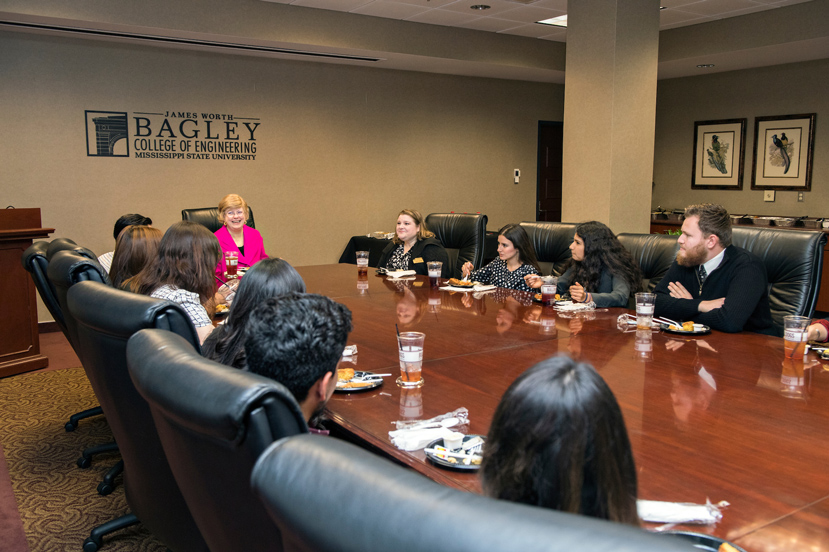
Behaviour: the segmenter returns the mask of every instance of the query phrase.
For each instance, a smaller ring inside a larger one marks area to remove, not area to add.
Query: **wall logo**
[[[93,111],[85,111],[86,120],[87,156],[112,157],[129,157],[127,112]]]
[[[231,114],[184,111],[144,112],[122,112],[85,110],[87,155],[91,157],[129,157],[144,159],[255,161],[257,154],[256,133],[260,125],[259,118],[240,117]]]

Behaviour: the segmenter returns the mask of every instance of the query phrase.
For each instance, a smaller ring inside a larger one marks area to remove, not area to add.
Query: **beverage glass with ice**
[[[653,318],[655,302],[655,293],[635,293],[636,307],[637,329],[640,330],[650,330],[651,328]]]
[[[811,318],[799,316],[789,315],[784,317],[784,350],[785,358],[790,359],[803,359],[805,352],[805,348],[807,340],[807,330]]]
[[[396,381],[399,386],[404,387],[421,387],[424,383],[422,376],[422,370],[423,350],[425,338],[425,334],[420,332],[401,332],[398,336],[398,345],[401,375]]]
[[[225,259],[226,271],[226,277],[229,279],[233,279],[237,278],[238,258],[238,253],[234,251],[226,251],[224,254]]]
[[[427,261],[427,267],[430,284],[432,288],[438,288],[440,284],[440,278],[442,270],[442,261]]]
[[[368,265],[369,261],[369,251],[356,251],[356,260],[359,274],[367,274]]]
[[[555,296],[557,289],[557,278],[553,277],[546,277],[541,287],[542,302],[544,306],[555,306]]]

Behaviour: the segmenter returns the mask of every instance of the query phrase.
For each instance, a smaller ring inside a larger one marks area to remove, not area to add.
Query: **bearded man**
[[[762,261],[755,254],[731,244],[732,232],[729,214],[722,206],[711,204],[690,205],[685,211],[682,232],[677,241],[680,247],[676,260],[654,290],[656,294],[655,315],[670,318],[680,322],[690,320],[724,332],[754,331],[764,333],[774,333],[769,304],[767,275]]]

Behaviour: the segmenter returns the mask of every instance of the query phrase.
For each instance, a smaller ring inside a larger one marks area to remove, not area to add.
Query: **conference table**
[[[486,435],[496,406],[505,390],[524,370],[553,355],[565,354],[594,366],[612,389],[623,411],[637,466],[639,498],[696,504],[727,502],[721,521],[714,525],[672,527],[706,533],[732,541],[750,551],[829,550],[829,367],[811,351],[803,361],[784,361],[783,339],[753,333],[727,334],[716,331],[697,337],[622,328],[616,320],[626,309],[599,309],[578,313],[562,313],[534,302],[530,293],[499,289],[483,293],[432,290],[426,277],[395,281],[372,272],[361,276],[352,264],[298,267],[310,293],[326,294],[348,307],[353,315],[353,330],[347,343],[357,345],[358,354],[340,365],[380,373],[392,373],[379,388],[363,392],[335,393],[327,407],[328,426],[334,435],[359,444],[440,483],[466,491],[481,492],[476,473],[440,468],[427,460],[422,450],[407,453],[392,446],[388,434],[396,420],[428,419],[465,406],[470,422],[462,432]],[[395,323],[401,329],[426,333],[422,389],[400,389],[394,382],[399,370]]]

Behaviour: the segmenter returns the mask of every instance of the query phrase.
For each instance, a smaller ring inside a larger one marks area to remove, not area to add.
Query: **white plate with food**
[[[680,326],[663,323],[660,327],[662,331],[673,334],[690,336],[703,335],[711,334],[711,330],[709,326],[702,324],[696,324],[692,322],[687,322]]]
[[[350,368],[340,368],[338,371],[338,379],[335,391],[348,393],[353,392],[360,392],[374,389],[383,385],[383,377],[372,372],[362,371],[356,371]]]
[[[464,435],[462,442],[461,448],[457,450],[450,450],[445,447],[443,437],[432,442],[423,450],[429,460],[438,466],[467,471],[480,469],[482,457],[481,450],[485,442],[485,435]]]

